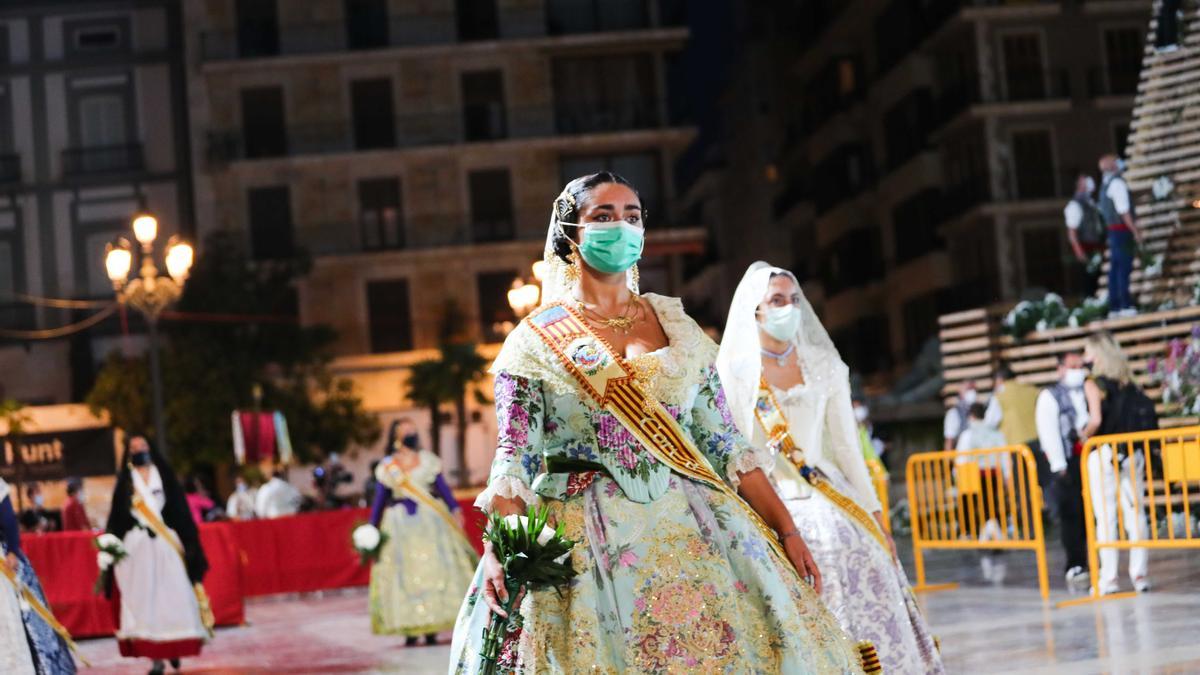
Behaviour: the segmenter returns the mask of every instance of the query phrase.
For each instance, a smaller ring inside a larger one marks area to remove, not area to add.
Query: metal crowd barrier
[[[956,583],[931,585],[926,583],[924,552],[933,549],[1032,550],[1036,555],[1041,595],[1046,600],[1049,595],[1045,541],[1041,516],[1043,496],[1038,485],[1035,460],[1029,448],[1023,444],[991,449],[916,453],[907,460],[906,475],[917,583],[913,590],[930,591],[957,587]]]
[[[1119,562],[1119,552],[1124,549],[1134,555],[1148,556],[1149,551],[1160,549],[1200,549],[1200,460],[1200,425],[1132,433],[1093,437],[1084,444],[1081,459],[1082,485],[1092,595],[1085,598],[1067,601],[1059,606],[1104,599],[1130,597],[1132,592],[1101,594],[1100,564],[1106,554],[1114,571]]]
[[[891,536],[892,528],[890,514],[889,475],[880,462],[874,461],[866,462],[881,508],[882,519],[885,531]]]

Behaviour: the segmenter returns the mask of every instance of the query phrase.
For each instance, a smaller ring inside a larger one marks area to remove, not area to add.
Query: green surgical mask
[[[794,338],[800,328],[801,314],[796,306],[790,304],[783,307],[769,307],[762,312],[762,318],[760,325],[766,333],[777,340],[785,341]]]
[[[597,271],[608,274],[615,274],[627,271],[640,259],[644,245],[644,229],[626,222],[612,224],[604,223],[594,223],[587,225],[578,248],[584,262]],[[568,223],[561,223],[570,226],[574,224]]]

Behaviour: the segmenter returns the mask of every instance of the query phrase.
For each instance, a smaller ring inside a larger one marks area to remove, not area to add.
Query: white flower
[[[113,555],[104,551],[99,551],[97,554],[97,564],[100,570],[107,570],[114,564],[115,560]]]
[[[122,546],[122,540],[115,535],[110,533],[104,533],[97,537],[98,548],[110,550],[120,549]]]
[[[504,517],[504,523],[511,529],[525,529],[528,525],[528,517],[514,514]],[[539,546],[545,546],[555,535],[555,530],[544,525],[536,540]]]
[[[1045,331],[1048,327],[1048,322],[1044,319],[1040,319],[1037,323],[1035,327],[1035,331]]]
[[[1174,184],[1171,178],[1166,175],[1161,175],[1152,183],[1152,191],[1155,199],[1162,200],[1169,196],[1174,190]]]
[[[352,539],[356,549],[362,551],[373,551],[379,546],[381,539],[381,535],[378,528],[370,524],[365,524],[356,528],[352,534]]]

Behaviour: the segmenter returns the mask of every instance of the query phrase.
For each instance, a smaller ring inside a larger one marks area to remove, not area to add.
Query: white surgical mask
[[[977,393],[975,389],[971,389],[966,391],[962,395],[962,399],[965,404],[969,406],[975,403],[977,398]]]
[[[1081,368],[1075,369],[1068,369],[1062,379],[1062,383],[1069,388],[1079,388],[1083,386],[1087,376],[1087,371]]]
[[[37,507],[42,507],[44,504],[44,497],[38,493],[33,499],[33,501]]]
[[[861,423],[866,421],[869,415],[869,409],[865,406],[856,406],[854,409],[854,415],[856,420]]]
[[[759,324],[766,333],[777,340],[785,341],[790,340],[797,334],[801,319],[800,310],[795,306],[790,304],[783,307],[769,307],[762,312],[762,320]]]

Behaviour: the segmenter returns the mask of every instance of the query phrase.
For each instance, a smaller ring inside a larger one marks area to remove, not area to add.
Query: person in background
[[[87,515],[86,510],[82,502],[83,485],[81,479],[72,476],[66,480],[67,500],[62,509],[63,531],[84,531],[91,530],[92,526]]]
[[[943,422],[944,450],[949,451],[954,450],[957,446],[958,437],[967,426],[967,411],[977,398],[976,383],[970,379],[960,384],[957,403],[946,411]]]
[[[185,485],[186,500],[194,521],[197,524],[205,522],[207,514],[215,508],[215,502],[209,497],[203,484],[197,476],[191,476],[186,480]]]
[[[1009,364],[1001,363],[995,374],[992,396],[987,407],[985,422],[1000,431],[1006,445],[1024,444],[1030,447],[1038,464],[1038,483],[1044,487],[1050,475],[1048,465],[1038,443],[1038,436],[1036,422],[1036,409],[1039,389],[1032,385],[1019,381]]]
[[[869,468],[887,474],[887,467],[884,459],[886,451],[886,444],[874,435],[873,425],[871,421],[869,407],[864,400],[857,398],[852,401],[853,411],[860,439],[864,459]]]
[[[256,516],[255,505],[257,489],[251,487],[246,477],[239,472],[235,477],[235,488],[227,500],[226,513],[227,517],[234,520],[253,520]]]
[[[1138,541],[1147,538],[1149,526],[1141,505],[1145,491],[1145,448],[1118,444],[1115,471],[1112,445],[1104,444],[1088,457],[1089,490],[1096,524],[1097,541],[1112,541],[1117,539],[1118,520],[1122,523],[1128,541]],[[1084,360],[1090,367],[1095,382],[1102,394],[1098,414],[1092,416],[1085,431],[1086,436],[1129,433],[1156,429],[1158,425],[1153,403],[1136,384],[1128,359],[1113,336],[1105,331],[1092,333],[1085,341]],[[1118,592],[1119,550],[1104,547],[1099,552],[1099,592],[1103,595]],[[1129,577],[1135,590],[1140,593],[1152,589],[1148,573],[1148,551],[1144,548],[1131,548],[1129,552]]]
[[[1075,193],[1064,209],[1064,218],[1067,229],[1068,239],[1074,255],[1079,265],[1083,291],[1086,296],[1092,296],[1098,288],[1099,265],[1092,265],[1092,257],[1103,252],[1108,229],[1092,196],[1096,187],[1094,179],[1090,176],[1082,174],[1077,177]]]
[[[40,485],[36,483],[30,483],[24,487],[27,505],[20,515],[20,526],[26,533],[43,533],[51,530],[51,523],[44,506],[44,496],[41,491]]]
[[[1049,499],[1056,500],[1061,524],[1061,539],[1066,555],[1065,576],[1068,586],[1075,590],[1085,590],[1088,583],[1088,563],[1086,549],[1086,528],[1084,516],[1080,454],[1092,410],[1098,409],[1100,394],[1096,384],[1088,379],[1081,354],[1067,351],[1058,357],[1058,382],[1040,392],[1036,404],[1036,424],[1041,452],[1045,454],[1052,476]]]
[[[281,468],[276,470],[271,479],[258,490],[255,502],[255,511],[259,518],[274,518],[291,515],[298,513],[302,499],[299,491],[288,482],[285,469]]]
[[[1006,454],[995,454],[974,456],[966,455],[956,457],[955,461],[963,513],[967,521],[981,520],[983,525],[979,533],[980,541],[1000,539],[1003,535],[998,518],[1004,493],[998,487],[1010,473]],[[986,420],[986,407],[977,401],[968,410],[968,426],[960,436],[956,450],[963,451],[1001,448],[1006,445],[1004,435]],[[1005,565],[1001,558],[1002,550],[985,549],[981,556],[981,568],[985,580],[998,584],[1003,582],[1005,575]],[[964,475],[970,472],[973,478],[967,479]],[[977,481],[974,473],[977,468]]]
[[[1138,228],[1128,185],[1122,176],[1121,164],[1115,155],[1109,154],[1100,157],[1099,164],[1103,177],[1100,189],[1099,209],[1107,227],[1110,264],[1108,279],[1108,291],[1110,318],[1136,316],[1137,312],[1130,287],[1130,279],[1136,247],[1141,244],[1141,234]]]

